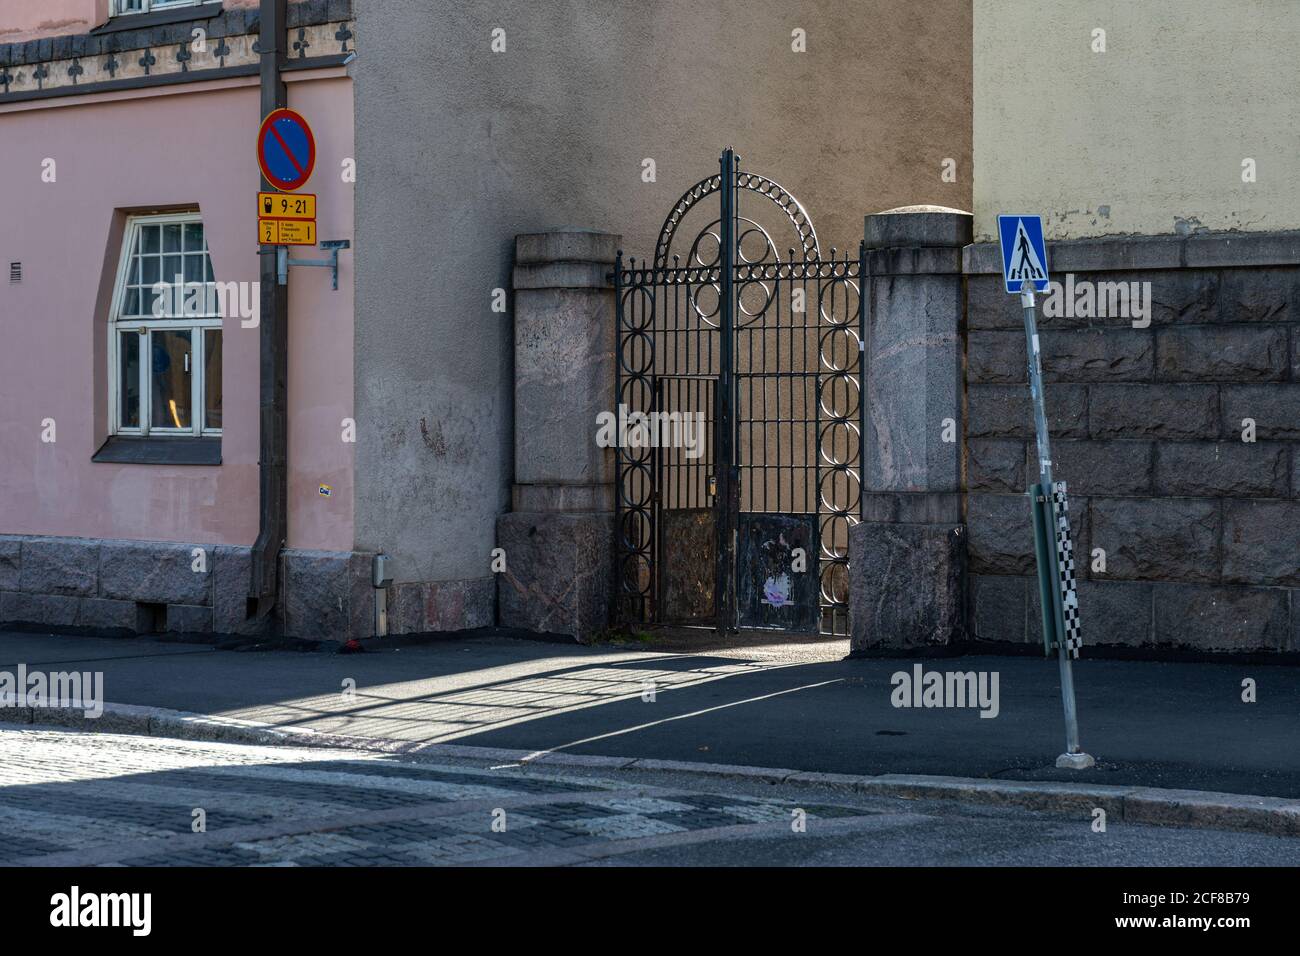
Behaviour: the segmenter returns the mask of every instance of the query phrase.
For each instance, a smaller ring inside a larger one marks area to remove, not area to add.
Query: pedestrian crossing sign
[[[1028,279],[1034,291],[1045,292],[1048,286],[1047,258],[1041,217],[1026,215],[999,215],[998,221],[1005,287],[1007,292],[1014,294],[1024,291],[1023,284]]]

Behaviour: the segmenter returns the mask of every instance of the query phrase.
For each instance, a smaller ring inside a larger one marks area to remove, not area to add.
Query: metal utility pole
[[[259,533],[252,549],[247,615],[251,618],[272,613],[276,604],[279,555],[287,540],[287,370],[288,286],[279,284],[277,246],[262,246],[260,252],[260,372]],[[287,105],[287,90],[281,73],[285,52],[287,32],[287,0],[260,0],[260,38],[261,117]],[[261,189],[268,192],[271,186],[263,177]]]
[[[1040,589],[1043,601],[1051,600],[1057,649],[1066,734],[1066,751],[1057,758],[1056,765],[1063,768],[1084,769],[1095,764],[1094,759],[1080,749],[1076,702],[1070,655],[1068,644],[1060,576],[1064,573],[1058,563],[1055,548],[1059,531],[1055,520],[1048,525],[1049,548],[1039,547],[1039,563],[1056,569],[1056,578],[1049,587]],[[1053,498],[1059,493],[1053,481],[1049,433],[1045,408],[1035,297],[1032,284],[1026,279],[1020,294],[1027,345],[1029,380],[1034,411],[1039,467],[1039,485],[1036,493],[1045,496],[1046,502],[1031,501],[1031,507],[1051,513]],[[1060,506],[1064,508],[1064,486],[1060,490]]]

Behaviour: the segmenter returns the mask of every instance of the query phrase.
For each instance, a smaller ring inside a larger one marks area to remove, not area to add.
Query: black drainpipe
[[[279,556],[287,540],[287,287],[278,286],[276,246],[262,246],[260,254],[260,376],[259,533],[252,550],[251,573],[247,611],[250,618],[273,614],[276,605]],[[287,106],[287,91],[280,72],[284,61],[287,30],[287,0],[260,0],[260,120],[275,109]],[[273,189],[263,178],[262,191]]]

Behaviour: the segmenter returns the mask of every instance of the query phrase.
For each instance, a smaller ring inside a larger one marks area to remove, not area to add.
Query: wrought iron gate
[[[618,256],[614,277],[617,307],[617,405],[621,425],[617,464],[618,612],[623,623],[670,623],[847,634],[847,529],[861,517],[862,351],[866,307],[861,293],[865,251],[855,258],[822,258],[815,229],[804,207],[777,182],[739,169],[739,158],[729,148],[721,155],[720,172],[694,185],[678,201],[663,224],[652,263]],[[680,228],[687,221],[700,226],[694,235]]]

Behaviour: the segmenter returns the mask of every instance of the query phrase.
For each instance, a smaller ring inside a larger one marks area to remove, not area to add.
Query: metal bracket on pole
[[[277,246],[277,260],[278,282],[281,286],[287,285],[289,266],[323,267],[332,269],[332,289],[338,291],[338,250],[350,248],[350,240],[320,241],[319,246],[321,250],[330,252],[330,258],[314,260],[290,258],[288,246]]]

